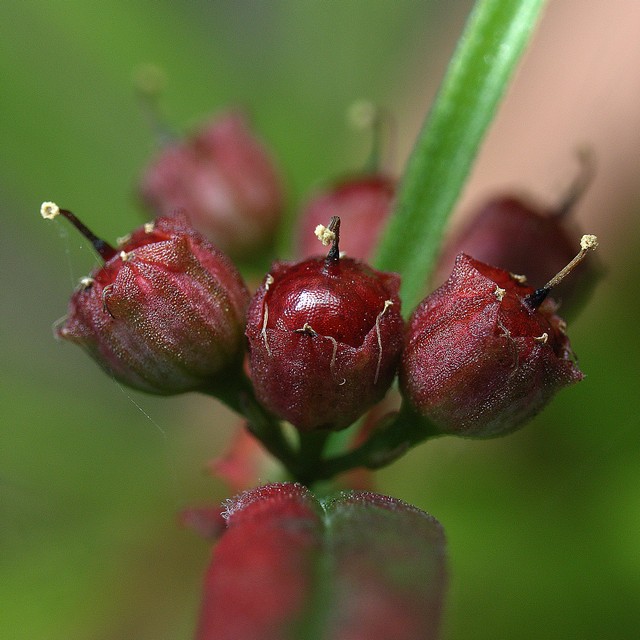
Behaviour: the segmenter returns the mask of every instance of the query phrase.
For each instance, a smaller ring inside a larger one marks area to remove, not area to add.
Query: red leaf
[[[246,492],[227,502],[227,528],[216,548],[207,574],[197,640],[281,640],[305,638],[320,638],[328,640],[398,640],[431,639],[437,636],[445,584],[444,536],[441,526],[429,515],[396,499],[367,492],[345,492],[322,504],[302,485],[285,483],[268,485]]]
[[[236,431],[230,444],[224,453],[210,462],[207,466],[211,473],[224,481],[232,492],[239,492],[250,488],[260,481],[260,478],[268,475],[270,466],[273,466],[273,460],[257,439],[249,432],[244,422]]]

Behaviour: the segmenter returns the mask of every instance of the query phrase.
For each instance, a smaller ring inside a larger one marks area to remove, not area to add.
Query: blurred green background
[[[0,9],[0,187],[3,215],[0,258],[2,281],[2,355],[0,457],[0,637],[10,640],[188,639],[192,635],[209,545],[176,524],[176,514],[183,506],[219,502],[226,497],[224,484],[203,473],[204,464],[223,449],[236,421],[212,401],[191,395],[164,401],[121,388],[75,348],[52,339],[52,323],[64,314],[72,287],[97,262],[86,243],[64,224],[44,224],[37,213],[41,201],[51,199],[73,210],[107,240],[123,235],[143,219],[132,198],[134,180],[153,149],[153,140],[132,90],[131,75],[140,63],[157,63],[169,77],[162,107],[179,130],[230,104],[245,105],[282,164],[293,207],[315,183],[361,166],[368,148],[367,135],[349,130],[344,112],[355,99],[368,98],[393,112],[396,132],[387,142],[389,167],[400,170],[463,26],[471,2],[388,0],[157,2],[141,0],[4,0]],[[411,502],[437,516],[448,532],[451,579],[443,636],[448,639],[635,638],[640,627],[640,435],[637,238],[640,201],[640,111],[638,5],[632,0],[590,4],[569,0],[551,4],[480,157],[459,213],[494,189],[517,187],[554,199],[570,181],[575,170],[571,154],[581,142],[593,145],[600,169],[578,217],[602,238],[607,274],[585,311],[569,329],[587,379],[559,396],[528,428],[508,438],[480,443],[445,438],[423,446],[379,474],[378,489]]]

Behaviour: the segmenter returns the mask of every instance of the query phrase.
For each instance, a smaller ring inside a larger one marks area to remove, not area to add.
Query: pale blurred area
[[[615,262],[618,242],[625,244],[637,237],[638,225],[635,219],[640,199],[640,3],[635,0],[613,0],[609,3],[578,0],[552,0],[548,4],[532,40],[481,149],[470,179],[457,206],[453,226],[492,195],[506,192],[529,195],[543,206],[553,207],[561,201],[579,169],[576,154],[582,147],[591,150],[595,160],[595,177],[572,216],[584,231],[597,234],[601,241],[601,254],[607,262]],[[408,127],[401,127],[401,149],[411,149],[412,142]],[[424,114],[415,112],[415,129],[419,127]]]

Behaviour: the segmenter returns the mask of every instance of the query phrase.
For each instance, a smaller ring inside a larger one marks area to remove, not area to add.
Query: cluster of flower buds
[[[312,198],[301,215],[299,252],[303,257],[318,253],[306,241],[314,235],[329,249],[327,255],[304,257],[300,262],[275,262],[252,299],[235,266],[208,238],[238,254],[269,240],[283,205],[280,182],[266,151],[250,134],[243,119],[233,114],[221,117],[188,139],[168,146],[146,172],[140,189],[144,199],[160,216],[120,241],[117,249],[96,237],[70,212],[44,202],[41,214],[48,219],[63,214],[88,238],[104,261],[73,293],[67,317],[57,335],[82,346],[109,373],[134,388],[155,394],[172,394],[195,390],[226,396],[240,378],[246,349],[253,394],[269,415],[292,424],[301,432],[341,430],[354,423],[384,397],[399,371],[400,389],[408,407],[442,433],[489,438],[513,431],[540,410],[559,389],[582,379],[555,302],[548,296],[597,244],[593,236],[584,236],[581,252],[567,266],[570,243],[557,215],[540,215],[514,198],[501,198],[484,208],[471,231],[466,229],[452,246],[471,246],[471,256],[459,252],[448,280],[418,306],[405,328],[399,295],[400,276],[375,270],[362,261],[371,255],[395,197],[395,181],[377,170],[340,181]],[[562,208],[568,209],[584,188],[584,178]],[[548,268],[560,269],[549,281]],[[521,272],[533,277],[533,287]],[[328,227],[317,224],[331,217]]]
[[[270,157],[237,113],[221,116],[184,140],[170,142],[144,173],[138,191],[156,218],[112,245],[97,237],[70,211],[45,201],[40,214],[49,220],[63,215],[89,240],[103,262],[77,287],[57,336],[82,346],[112,377],[142,392],[166,395],[195,391],[215,395],[244,416],[246,426],[226,457],[213,461],[211,469],[236,489],[249,488],[266,470],[267,462],[254,434],[300,484],[280,483],[246,491],[228,503],[224,522],[218,509],[196,508],[184,511],[181,520],[211,539],[221,537],[206,579],[198,639],[285,637],[317,604],[318,563],[323,566],[321,592],[335,584],[341,607],[319,617],[331,637],[436,637],[445,583],[444,540],[440,525],[429,515],[398,501],[365,491],[344,494],[321,503],[303,486],[363,467],[360,483],[369,486],[369,470],[388,464],[429,433],[489,439],[512,432],[540,411],[559,390],[582,379],[557,304],[550,296],[598,244],[595,236],[585,235],[575,258],[560,214],[572,206],[584,185],[576,189],[557,215],[544,215],[519,200],[505,197],[490,203],[444,254],[441,265],[456,258],[447,281],[419,304],[406,324],[401,314],[400,275],[378,271],[367,264],[395,201],[396,181],[377,169],[335,183],[310,199],[300,217],[299,262],[276,261],[252,297],[231,258],[244,258],[270,245],[284,206],[281,182]],[[323,449],[330,432],[345,429],[363,417],[351,446],[330,458]],[[384,396],[399,377],[398,411],[389,412]],[[300,433],[294,445],[280,422],[287,421]],[[322,256],[308,242],[314,236],[330,249]],[[314,621],[308,628],[324,633]]]

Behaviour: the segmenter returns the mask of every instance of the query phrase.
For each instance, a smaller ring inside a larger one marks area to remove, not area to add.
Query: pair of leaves
[[[301,484],[281,483],[252,489],[228,501],[225,514],[227,527],[216,547],[206,575],[198,640],[285,640],[290,639],[365,640],[437,638],[446,579],[443,529],[433,517],[399,500],[368,492],[343,492],[336,497],[322,502]]]

